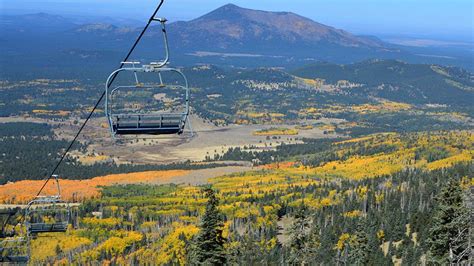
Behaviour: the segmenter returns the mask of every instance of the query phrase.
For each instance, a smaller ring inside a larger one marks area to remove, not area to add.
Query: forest
[[[467,247],[467,239],[460,239],[456,244],[456,257],[450,259],[436,237],[441,237],[448,245],[451,231],[445,232],[447,228],[463,230],[468,224],[466,188],[472,185],[467,177],[473,175],[472,163],[430,172],[415,170],[402,171],[392,175],[359,181],[341,180],[337,182],[300,177],[283,176],[269,172],[258,172],[239,177],[225,177],[212,181],[212,187],[217,191],[220,234],[222,238],[220,256],[229,264],[295,263],[304,264],[312,261],[323,264],[334,264],[338,263],[357,264],[388,265],[398,262],[409,265],[430,261],[434,262],[467,261],[467,255],[461,255]],[[43,236],[32,241],[34,261],[38,263],[50,262],[87,264],[101,261],[124,265],[132,263],[169,264],[183,264],[194,261],[192,250],[198,246],[199,230],[204,230],[201,216],[207,201],[203,188],[164,186],[127,185],[104,188],[101,198],[84,202],[77,212],[77,228],[63,236]],[[455,216],[445,225],[443,204],[450,204],[451,199],[457,201]],[[93,211],[100,212],[99,217],[90,216]],[[218,252],[214,248],[206,252]],[[437,235],[438,230],[446,235]],[[458,195],[450,194],[454,190]]]
[[[99,195],[83,200],[79,206],[73,208],[70,228],[67,233],[51,233],[41,234],[31,241],[32,264],[92,264],[101,263],[123,265],[138,263],[158,265],[213,264],[225,263],[234,265],[287,264],[305,265],[310,264],[406,265],[425,264],[467,263],[469,256],[467,231],[469,223],[470,189],[474,184],[473,135],[468,131],[445,131],[424,133],[384,133],[346,140],[337,140],[282,146],[271,154],[279,162],[265,163],[268,154],[255,155],[239,151],[246,156],[261,156],[262,166],[252,171],[212,178],[204,186],[135,184],[102,186]],[[239,154],[235,150],[227,156]]]
[[[229,126],[267,125],[248,134],[266,141],[280,143],[267,149],[257,149],[254,144],[231,147],[220,153],[208,154],[202,162],[186,161],[164,165],[123,163],[108,160],[86,164],[77,155],[89,153],[88,146],[94,144],[92,137],[76,143],[57,172],[61,177],[65,199],[73,201],[69,227],[66,233],[40,233],[16,248],[29,253],[31,264],[68,265],[123,265],[138,264],[161,265],[263,265],[418,265],[468,264],[471,257],[467,234],[472,197],[469,192],[474,183],[472,116],[472,76],[462,69],[432,65],[416,65],[390,60],[373,60],[343,66],[320,63],[291,71],[273,68],[225,69],[209,65],[182,68],[191,82],[192,114],[219,129]],[[0,195],[1,203],[24,204],[34,196],[30,190],[49,174],[69,143],[64,129],[76,129],[103,85],[99,79],[77,80],[36,79],[23,81],[6,80],[1,82],[0,117],[17,117],[0,125],[0,187],[9,194]],[[158,181],[197,170],[242,163],[251,163],[252,170],[209,178],[206,185],[183,182],[178,184],[156,185]],[[150,108],[154,98],[163,101],[154,109],[179,103],[183,93],[171,86],[156,92],[145,90],[128,98],[140,109]],[[3,231],[25,234],[20,211],[6,223]],[[301,137],[300,132],[319,129],[323,137],[318,139]],[[104,116],[100,105],[93,119]],[[295,139],[294,144],[283,144],[285,138]],[[164,81],[173,86],[177,81],[171,78]],[[2,246],[1,253],[13,251]],[[8,233],[1,238],[8,240]]]
[[[47,124],[20,122],[3,123],[0,129],[0,185],[8,182],[12,182],[20,180],[41,180],[48,176],[69,143],[68,141],[63,139],[59,140],[54,136],[54,127]],[[188,161],[175,163],[158,165],[154,164],[117,164],[113,161],[107,162],[97,162],[93,164],[84,164],[72,156],[67,156],[64,163],[58,169],[58,174],[64,178],[77,180],[88,179],[109,174],[128,173],[158,170],[189,169],[200,169],[211,168],[224,165],[222,164],[194,164]],[[73,150],[84,153],[87,146],[81,143],[77,143],[73,146]]]
[[[196,114],[217,124],[242,123],[257,124],[261,123],[290,122],[299,119],[314,119],[322,116],[327,117],[343,118],[358,123],[360,127],[371,127],[373,132],[382,132],[385,125],[394,125],[389,130],[426,130],[419,122],[429,119],[436,127],[431,130],[451,129],[456,126],[465,126],[466,117],[472,116],[473,111],[471,103],[474,99],[472,95],[473,82],[470,73],[460,68],[432,65],[410,64],[393,60],[371,60],[342,66],[329,64],[310,65],[292,71],[272,68],[239,69],[226,69],[213,65],[186,67],[181,68],[190,81],[192,106]],[[86,107],[99,96],[105,81],[95,78],[76,80],[52,79],[15,80],[2,80],[0,106],[0,116],[20,115],[60,120],[85,115]],[[159,88],[154,93],[164,93],[168,99],[180,99],[181,95],[178,90]],[[152,92],[138,95],[149,108]],[[178,81],[174,76],[164,77],[165,83],[173,85]],[[118,80],[119,85],[133,85],[133,78]],[[445,118],[445,116],[464,116],[463,122]],[[98,109],[98,114],[102,116],[102,106]],[[150,82],[144,77],[140,77],[141,81]],[[373,79],[373,73],[377,73],[377,79]],[[396,124],[407,119],[406,123]],[[393,108],[395,104],[399,104],[398,108]]]

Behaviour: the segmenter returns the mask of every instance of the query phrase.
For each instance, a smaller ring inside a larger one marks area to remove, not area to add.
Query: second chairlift
[[[61,199],[61,192],[58,175],[54,175],[53,177],[56,183],[57,191],[57,195],[38,196],[33,200],[28,203],[25,215],[26,221],[25,223],[28,236],[35,236],[40,233],[66,232],[70,221],[71,211],[69,203]]]
[[[26,264],[29,260],[29,242],[25,232],[24,231],[24,227],[20,224],[15,225],[14,221],[12,226],[11,222],[11,218],[15,218],[20,212],[20,208],[16,208],[12,209],[4,209],[0,210],[0,216],[3,217],[2,223],[3,222],[0,234],[0,264],[4,263],[17,264]]]

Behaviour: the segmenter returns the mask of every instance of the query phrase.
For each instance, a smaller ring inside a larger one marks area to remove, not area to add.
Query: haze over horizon
[[[357,34],[371,34],[383,37],[409,37],[464,41],[473,42],[473,4],[468,0],[453,0],[447,5],[445,1],[437,0],[423,0],[415,2],[410,0],[386,1],[381,6],[380,1],[372,0],[353,1],[345,0],[324,1],[304,0],[294,0],[291,4],[286,1],[275,1],[265,0],[261,1],[229,0],[208,0],[196,5],[194,1],[188,0],[166,1],[161,14],[171,20],[191,20],[230,2],[241,7],[271,11],[286,11],[293,12],[325,24],[350,31]],[[140,0],[135,1],[117,0],[105,0],[101,1],[93,0],[65,0],[61,1],[53,0],[20,0],[13,2],[5,0],[0,0],[0,8],[3,14],[20,14],[44,12],[48,13],[74,17],[111,17],[141,21],[147,17],[158,1]]]

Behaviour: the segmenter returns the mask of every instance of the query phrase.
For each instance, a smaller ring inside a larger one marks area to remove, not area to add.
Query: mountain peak
[[[242,14],[246,9],[245,9],[234,4],[229,3],[214,10],[196,19],[196,20],[203,19],[218,19],[220,20],[229,19],[235,16],[241,16]]]
[[[222,9],[228,9],[226,10],[233,9],[244,9],[232,3],[229,3],[225,5],[219,8]]]
[[[382,44],[371,39],[357,36],[343,30],[336,29],[332,27],[316,22],[308,18],[289,12],[275,12],[249,9],[240,7],[233,4],[226,4],[196,19],[176,25],[182,36],[192,36],[197,31],[209,40],[214,40],[209,43],[209,47],[226,50],[233,46],[243,44],[251,44],[260,51],[268,51],[268,47],[278,47],[284,44],[295,47],[314,47],[319,44],[346,47],[381,48]],[[197,43],[193,40],[186,40],[186,43]]]
[[[230,20],[234,18],[239,18],[250,19],[255,18],[259,16],[278,15],[290,15],[297,16],[303,18],[293,13],[289,12],[274,12],[261,10],[257,10],[241,7],[231,3],[229,3],[214,10],[197,19],[215,19]]]

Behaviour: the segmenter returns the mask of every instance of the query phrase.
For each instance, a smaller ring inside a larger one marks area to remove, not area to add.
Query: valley
[[[172,60],[169,65],[184,73],[189,81],[189,120],[183,134],[112,136],[105,112],[110,109],[126,127],[151,124],[161,128],[167,121],[170,131],[178,130],[188,97],[177,77],[161,73],[155,82],[144,73],[153,73],[151,65],[116,79],[114,86],[123,86],[116,93],[92,108],[103,92],[105,79],[142,29],[113,18],[114,25],[92,19],[80,20],[44,13],[21,15],[0,15],[0,178],[0,263],[13,259],[28,259],[28,265],[446,265],[468,265],[473,255],[468,234],[473,203],[474,171],[474,80],[471,50],[465,48],[405,46],[406,42],[388,43],[374,36],[359,35],[318,22],[291,12],[275,12],[248,9],[228,4],[194,19],[168,22],[167,27]],[[162,28],[153,24],[129,59],[147,64],[160,58]],[[157,112],[178,114],[178,118],[152,117]],[[59,185],[52,179],[45,183],[52,171],[59,175]],[[44,202],[30,209],[26,204],[35,199]]]
[[[71,159],[89,165],[96,163],[133,164],[163,164],[210,160],[223,155],[231,148],[237,148],[258,151],[271,150],[280,145],[302,143],[304,139],[339,138],[355,137],[378,132],[412,132],[430,130],[470,129],[473,125],[472,93],[473,83],[471,75],[462,69],[437,66],[413,65],[397,61],[374,60],[343,66],[325,63],[301,68],[291,74],[275,68],[241,69],[225,69],[210,65],[197,66],[182,69],[192,81],[191,106],[191,124],[196,134],[190,139],[190,134],[174,139],[144,138],[115,141],[111,139],[101,105],[79,139],[82,146],[81,150],[73,151]],[[5,81],[0,89],[3,94],[0,103],[3,107],[0,123],[31,122],[50,125],[54,134],[49,138],[53,141],[72,139],[97,92],[101,82],[71,80],[40,79],[20,82]],[[160,104],[177,105],[180,94],[173,90],[159,89],[151,94],[142,94],[136,101],[143,101],[143,107],[153,108],[147,103],[152,97]],[[373,79],[370,73],[380,73],[377,79]]]

